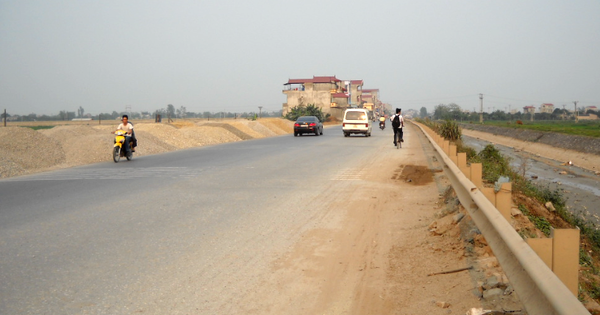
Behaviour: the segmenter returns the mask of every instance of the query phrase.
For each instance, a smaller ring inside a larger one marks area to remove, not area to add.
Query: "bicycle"
[[[398,149],[402,147],[402,139],[400,138],[400,134],[399,132],[395,134],[395,136],[396,148]]]
[[[396,134],[395,132],[395,139],[396,147],[397,149],[402,148],[402,145],[404,133],[401,127]]]

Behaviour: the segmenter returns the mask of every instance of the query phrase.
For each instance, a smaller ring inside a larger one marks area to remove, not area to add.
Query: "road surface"
[[[440,204],[440,195],[448,185],[424,136],[410,124],[406,127],[404,147],[398,150],[392,145],[392,129],[374,129],[372,137],[353,136],[345,138],[340,126],[325,128],[323,136],[285,136],[231,143],[137,158],[131,161],[112,162],[0,180],[0,314],[400,314],[461,314],[480,303],[471,292],[474,286],[471,273],[465,272],[429,277],[430,273],[464,267],[468,264],[459,235],[448,237],[431,234],[427,229],[445,205]]]

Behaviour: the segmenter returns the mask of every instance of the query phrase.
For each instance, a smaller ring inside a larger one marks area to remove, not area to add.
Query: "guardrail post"
[[[579,260],[579,253],[580,229],[551,229],[551,236],[553,239],[553,255],[552,261],[553,271],[556,275],[576,297],[578,294],[578,282]]]
[[[470,181],[478,188],[479,188],[483,187],[482,174],[482,163],[472,163],[470,166]]]
[[[497,192],[495,197],[496,201],[496,207],[506,220],[510,223],[511,213],[511,194],[512,186],[510,182],[501,184],[500,191]]]
[[[496,202],[496,195],[493,187],[480,187],[480,189],[484,195],[491,203],[495,208]]]
[[[446,153],[448,156],[449,148],[449,144],[450,144],[449,140],[441,140],[443,141],[442,146],[443,144],[442,148],[445,154]]]
[[[462,152],[457,154],[457,165],[461,171],[466,177],[470,177],[470,170],[468,166],[467,167],[466,153],[464,152]]]
[[[452,144],[449,144],[448,152],[448,156],[452,161],[454,164],[458,166],[457,157],[457,149],[456,145]]]
[[[449,147],[449,154],[447,154],[451,157],[456,157],[457,155],[457,146],[453,144],[450,144]]]
[[[553,239],[549,238],[527,238],[526,240],[527,244],[531,247],[547,266],[552,270],[553,250],[552,251],[553,245]]]

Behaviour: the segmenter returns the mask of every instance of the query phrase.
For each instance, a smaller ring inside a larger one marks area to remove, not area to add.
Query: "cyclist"
[[[395,114],[390,117],[390,121],[392,122],[392,126],[394,133],[394,142],[393,140],[394,145],[397,145],[396,138],[397,140],[396,135],[399,134],[399,138],[402,143],[403,141],[403,133],[402,129],[404,125],[404,121],[402,116],[401,114],[401,110],[400,108],[396,108],[396,114]]]

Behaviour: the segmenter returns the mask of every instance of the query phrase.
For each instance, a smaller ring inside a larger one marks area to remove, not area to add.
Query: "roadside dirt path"
[[[321,201],[330,210],[318,221],[322,224],[303,235],[300,241],[285,255],[272,263],[272,271],[254,291],[238,303],[245,314],[462,314],[481,303],[472,292],[476,285],[469,271],[430,276],[428,274],[470,266],[460,236],[460,227],[448,221],[451,216],[436,218],[447,206],[440,200],[440,190],[447,185],[443,176],[431,171],[431,153],[422,148],[416,128],[410,127],[404,147],[398,151],[390,145],[378,149],[382,152],[361,171],[362,177],[343,189],[335,189],[321,196]],[[445,230],[439,234],[430,232],[432,224]]]

